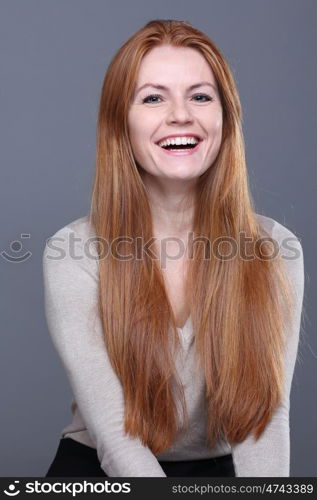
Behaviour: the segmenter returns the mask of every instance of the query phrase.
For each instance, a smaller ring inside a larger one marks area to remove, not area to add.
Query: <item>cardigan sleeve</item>
[[[95,445],[101,467],[109,477],[167,477],[154,454],[137,438],[133,438],[124,433],[124,403],[121,383],[111,365],[104,342],[101,321],[93,314],[96,310],[98,284],[97,261],[88,256],[88,247],[83,251],[82,241],[74,231],[65,226],[54,234],[54,249],[58,242],[59,254],[58,259],[55,250],[46,242],[43,257],[44,299],[46,319],[51,339],[61,360],[72,389],[76,401],[82,415],[88,431]],[[77,237],[74,248],[70,251],[70,234]]]
[[[304,264],[302,247],[297,237],[283,225],[272,219],[264,218],[274,222],[271,236],[286,248],[292,247],[292,253],[283,249],[283,255],[296,257],[286,260],[287,270],[295,287],[296,299],[294,321],[287,335],[286,348],[284,352],[285,377],[282,401],[276,409],[271,420],[257,442],[251,434],[242,442],[232,446],[232,453],[236,476],[245,477],[289,477],[290,471],[290,431],[289,422],[290,394],[293,375],[298,350],[304,289]],[[292,239],[286,243],[287,237]]]

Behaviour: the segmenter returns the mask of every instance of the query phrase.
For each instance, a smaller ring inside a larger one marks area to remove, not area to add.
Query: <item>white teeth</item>
[[[181,145],[192,144],[196,144],[199,142],[197,138],[193,137],[175,137],[177,138],[173,138],[162,141],[157,144],[161,147],[172,145]]]

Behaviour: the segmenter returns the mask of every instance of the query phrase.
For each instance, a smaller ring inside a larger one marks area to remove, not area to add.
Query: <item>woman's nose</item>
[[[192,120],[192,115],[188,105],[186,102],[179,100],[179,101],[171,103],[167,117],[167,120],[173,122],[177,121],[178,122],[187,122]]]

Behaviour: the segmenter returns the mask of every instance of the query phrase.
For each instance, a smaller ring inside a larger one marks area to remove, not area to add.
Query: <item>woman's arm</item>
[[[290,437],[289,418],[290,394],[299,341],[302,308],[304,289],[304,267],[302,246],[299,241],[292,232],[278,222],[268,218],[261,218],[261,221],[274,222],[271,236],[281,244],[287,238],[293,238],[288,245],[295,249],[298,255],[295,260],[285,260],[292,282],[295,286],[297,296],[296,301],[294,321],[291,329],[287,333],[287,344],[284,357],[285,363],[285,376],[283,400],[276,410],[269,424],[258,441],[254,440],[253,435],[249,435],[242,443],[232,446],[232,452],[236,475],[242,477],[289,477],[290,471]],[[287,252],[288,255],[294,255],[294,252]],[[282,255],[286,255],[285,250]]]
[[[103,339],[100,318],[93,322],[97,304],[97,291],[98,287],[97,264],[90,256],[84,255],[83,248],[84,242],[82,236],[75,244],[75,258],[71,257],[69,250],[69,237],[72,232],[78,239],[78,235],[66,225],[51,238],[60,237],[61,241],[55,241],[53,245],[63,249],[64,257],[56,260],[56,252],[49,248],[47,242],[43,255],[43,262],[45,309],[50,336],[62,362],[70,383],[75,398],[89,433],[96,445],[97,454],[102,468],[109,477],[167,477],[150,448],[144,446],[139,439],[132,438],[124,434],[124,406],[122,386],[110,363]],[[55,260],[50,259],[54,255]],[[78,259],[79,254],[82,258]]]

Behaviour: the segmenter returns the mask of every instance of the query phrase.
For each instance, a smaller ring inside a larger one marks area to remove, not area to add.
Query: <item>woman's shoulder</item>
[[[291,230],[286,226],[280,222],[270,217],[261,214],[255,213],[256,219],[258,223],[265,231],[270,237],[275,239],[280,244],[287,238],[291,238],[296,241],[300,242],[300,238],[296,235],[294,231]]]
[[[47,238],[43,254],[43,263],[45,268],[55,272],[60,269],[60,272],[77,272],[79,268],[85,269],[95,274],[98,263],[98,255],[96,247],[96,236],[90,221],[89,215],[86,215],[69,222],[55,231],[52,235]]]
[[[72,220],[65,225],[56,230],[49,238],[57,237],[61,237],[72,232],[78,236],[85,239],[94,238],[95,236],[95,232],[92,225],[88,214],[79,218]]]

